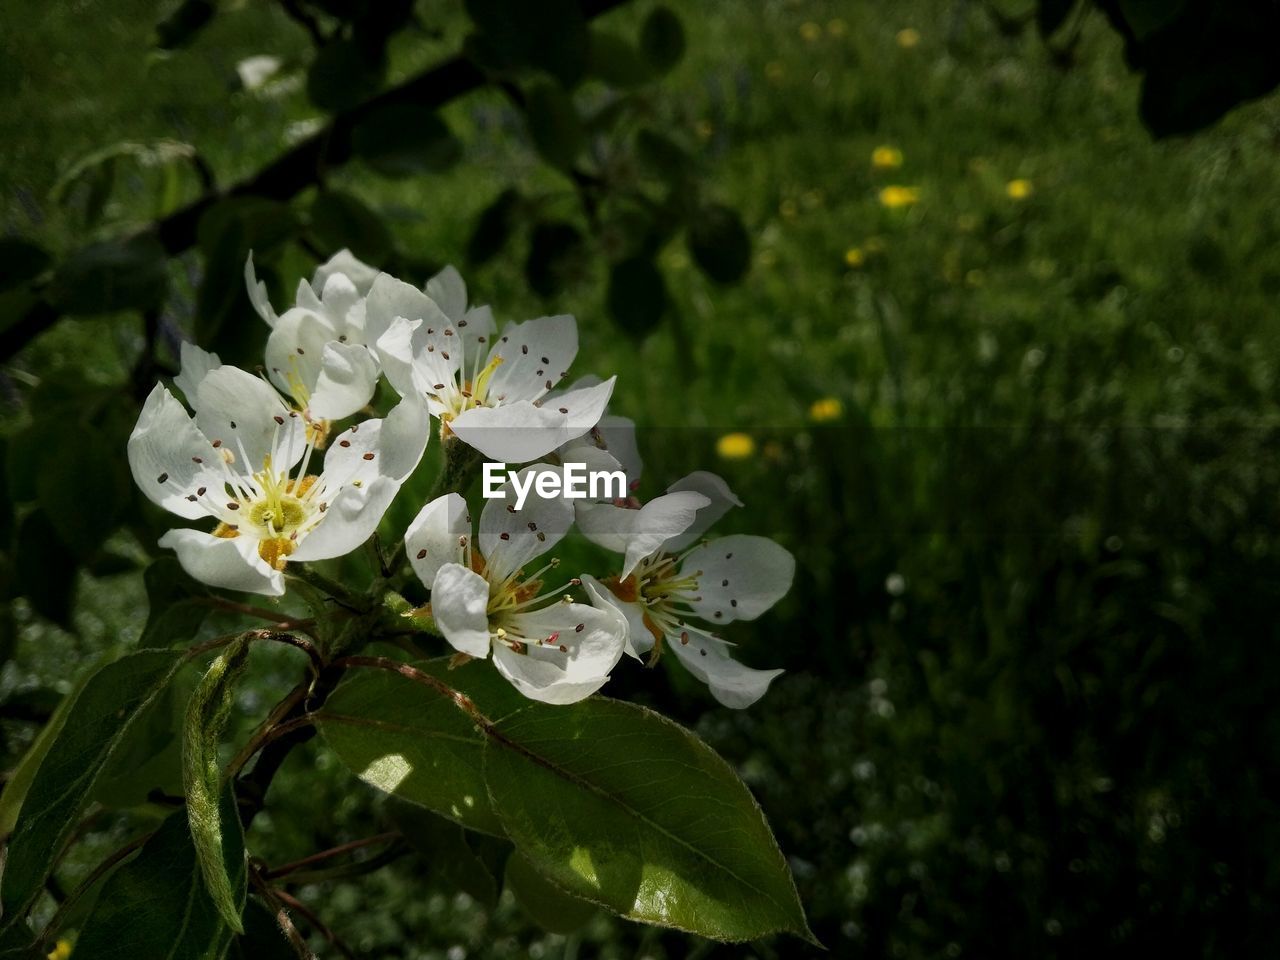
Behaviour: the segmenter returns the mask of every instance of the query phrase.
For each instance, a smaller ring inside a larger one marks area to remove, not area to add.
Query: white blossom
[[[366,335],[375,348],[388,380],[402,396],[424,397],[441,424],[442,440],[455,436],[490,459],[507,463],[526,463],[542,457],[596,426],[609,400],[615,379],[548,397],[565,376],[578,350],[577,324],[572,316],[551,316],[505,326],[500,336],[488,307],[468,308],[465,285],[455,269],[448,267],[429,282],[425,292],[383,273],[374,282],[367,299]]]
[[[150,500],[185,519],[213,518],[217,523],[211,531],[187,528],[170,530],[158,542],[173,549],[187,573],[213,586],[268,595],[283,594],[286,562],[332,558],[350,552],[370,537],[400,486],[420,461],[430,432],[426,407],[412,399],[403,401],[383,419],[366,420],[346,429],[324,457],[323,469],[313,473],[316,443],[301,414],[289,406],[269,383],[235,367],[220,365],[216,356],[190,347],[183,350],[183,373],[175,380],[195,412],[194,419],[163,385],[157,384],[147,399],[128,443],[128,458],[136,482]]]
[[[738,620],[754,620],[787,594],[794,577],[794,557],[784,548],[764,536],[730,535],[689,547],[738,500],[720,477],[699,471],[670,486],[668,492],[639,508],[597,503],[579,511],[579,526],[592,541],[625,555],[622,573],[600,583],[584,575],[584,583],[602,588],[631,623],[627,652],[634,657],[653,649],[655,658],[665,647],[727,707],[744,708],[758,700],[781,670],[758,670],[743,665],[730,657],[731,644],[711,629]]]
[[[573,512],[566,500],[533,498],[517,512],[509,483],[502,498],[488,499],[481,515],[477,542],[473,542],[471,521],[464,499],[454,492],[427,503],[409,527],[404,540],[415,573],[431,590],[431,613],[444,638],[460,652],[475,657],[492,657],[496,668],[526,697],[548,703],[573,703],[590,695],[604,684],[627,644],[628,626],[625,616],[605,598],[603,588],[593,584],[587,588],[592,604],[576,603],[563,592],[577,580],[547,590],[540,579],[559,564],[555,559],[528,574],[523,568],[558,544],[572,524]],[[540,463],[525,471],[554,469]]]
[[[351,416],[370,402],[381,371],[365,337],[365,298],[377,272],[344,250],[318,267],[311,281],[299,281],[295,305],[278,316],[268,299],[265,284],[257,279],[251,255],[246,263],[245,276],[252,304],[271,329],[264,354],[270,381],[294,400],[297,408],[312,425],[322,447],[329,421]]]

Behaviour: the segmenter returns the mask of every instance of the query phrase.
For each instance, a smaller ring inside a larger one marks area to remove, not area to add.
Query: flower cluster
[[[425,453],[435,419],[448,463],[475,462],[464,451],[507,464],[524,464],[473,521],[460,489],[426,502],[403,536],[409,564],[430,593],[429,615],[437,630],[462,656],[486,658],[524,695],[548,703],[573,703],[600,689],[624,654],[653,664],[666,648],[724,704],[741,709],[761,697],[778,670],[755,670],[735,661],[718,627],[762,615],[789,590],[795,561],[783,547],[761,536],[703,537],[713,523],[740,502],[720,477],[694,472],[645,504],[635,496],[642,469],[632,421],[606,413],[615,380],[586,377],[564,386],[578,349],[575,318],[557,315],[498,327],[488,306],[471,306],[460,274],[448,266],[420,289],[378,271],[342,250],[298,286],[294,306],[277,314],[249,259],[245,278],[253,307],[270,328],[262,376],[221,363],[218,356],[184,343],[176,386],[185,404],[161,383],[149,394],[127,448],[136,483],[153,502],[187,520],[213,519],[209,528],[173,528],[161,538],[190,575],[212,586],[273,596],[284,594],[291,563],[340,557],[367,542]],[[512,488],[530,489],[529,474],[565,471],[568,463],[625,473],[627,495],[606,500],[535,496],[520,506]],[[587,539],[622,558],[610,575],[550,579],[561,561],[543,558],[576,526]],[[401,399],[380,419],[369,406],[382,379]]]

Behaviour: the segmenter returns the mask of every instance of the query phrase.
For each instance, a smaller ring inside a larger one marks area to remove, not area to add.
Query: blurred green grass
[[[1032,29],[1008,36],[978,3],[718,2],[684,10],[690,54],[652,96],[653,122],[696,148],[718,195],[741,210],[754,239],[753,270],[738,288],[709,284],[677,243],[662,256],[676,315],[640,344],[615,331],[604,312],[604,265],[551,304],[529,292],[515,254],[464,275],[502,319],[573,311],[584,332],[577,372],[619,373],[614,409],[639,421],[649,495],[691,468],[719,469],[749,505],[722,526],[778,536],[801,560],[798,584],[777,615],[738,631],[743,660],[790,671],[750,713],[722,711],[680,674],[627,671],[610,685],[693,722],[749,778],[793,862],[816,931],[836,956],[1079,955],[1084,949],[1159,949],[1178,956],[1276,948],[1264,917],[1280,886],[1275,866],[1275,644],[1277,291],[1280,287],[1275,98],[1247,106],[1193,140],[1152,143],[1136,119],[1137,86],[1099,17],[1086,24],[1073,69],[1060,69]],[[228,183],[284,148],[283,131],[314,116],[299,88],[271,97],[229,92],[236,61],[265,51],[302,63],[306,38],[272,6],[236,5],[192,49],[157,61],[144,58],[153,5],[54,4],[29,23],[4,10],[0,127],[13,131],[2,166],[5,227],[65,250],[83,241],[45,197],[74,156],[120,138],[174,137],[193,142]],[[556,184],[533,160],[513,112],[483,95],[454,104],[445,114],[467,148],[463,163],[449,175],[386,183],[356,165],[328,177],[384,212],[404,250],[461,265],[472,220],[510,182]],[[370,902],[352,886],[322,890],[332,923],[385,955],[435,957],[457,944],[476,955],[686,956],[683,938],[599,921],[578,939],[536,938],[507,905],[490,926],[442,893],[413,904],[393,870]],[[71,638],[36,622],[24,625],[20,661],[2,680],[10,687],[65,678],[77,658],[136,636],[144,613],[136,579],[121,576],[87,584]],[[131,319],[117,320],[111,338],[91,338],[103,321],[69,323],[31,349],[30,367],[107,380],[123,377],[141,341]],[[299,754],[286,781],[327,796],[341,832],[368,833],[369,798],[317,755]],[[454,48],[460,19],[452,8],[437,13],[440,30],[394,52],[398,77]],[[289,792],[262,829],[263,848],[301,856],[311,838],[290,821]],[[146,184],[127,181],[110,215],[117,226],[150,214]],[[756,446],[745,459],[718,458],[716,439],[743,430]],[[893,185],[918,191],[916,202],[889,209],[880,192]],[[877,171],[871,156],[882,145],[901,151],[901,167]],[[837,419],[813,424],[812,403],[838,399]],[[611,16],[620,30],[636,25],[647,3]],[[755,947],[758,956],[796,956],[792,943]]]

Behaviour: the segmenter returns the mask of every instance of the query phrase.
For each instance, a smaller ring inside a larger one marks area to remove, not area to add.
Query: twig
[[[402,835],[398,831],[391,831],[353,841],[321,851],[304,858],[262,871],[263,879],[272,879],[285,876],[296,871],[331,858],[368,846],[396,840]]]
[[[293,923],[277,891],[264,881],[251,860],[250,864],[249,879],[253,886],[274,910],[277,924],[290,943],[300,960],[318,960],[307,944],[306,940]]]
[[[299,900],[286,892],[275,887],[272,892],[274,897],[279,901],[295,910],[305,918],[309,924],[327,940],[347,960],[357,960],[356,955],[346,943],[309,908]]]

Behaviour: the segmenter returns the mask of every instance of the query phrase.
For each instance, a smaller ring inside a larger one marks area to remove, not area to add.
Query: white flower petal
[[[487,575],[492,583],[501,583],[531,560],[553,548],[572,526],[574,513],[570,501],[557,496],[544,499],[538,495],[535,484],[531,486],[521,509],[515,510],[516,496],[512,485],[509,481],[502,489],[502,496],[487,500],[481,515],[479,529],[479,546],[486,563]],[[523,486],[532,475],[544,473],[563,475],[560,468],[544,464],[534,464],[518,472],[518,480]]]
[[[702,494],[692,491],[680,491],[655,498],[635,513],[625,536],[625,554],[621,577],[625,578],[631,574],[640,561],[661,549],[670,549],[668,543],[689,527],[710,501]],[[589,538],[596,542],[604,541],[607,531],[601,531],[598,524]]]
[[[456,492],[439,497],[425,505],[411,523],[405,534],[405,545],[412,568],[424,585],[430,586],[440,568],[447,563],[464,564],[466,555],[464,540],[469,540],[471,533],[471,520],[465,500]]]
[[[246,473],[261,470],[266,456],[272,452],[274,439],[277,458],[273,465],[276,470],[291,468],[303,455],[305,443],[305,425],[300,417],[293,415],[275,390],[261,379],[235,367],[224,365],[207,373],[199,387],[195,405],[197,426],[212,441],[221,440],[223,447],[239,458],[247,457],[249,463],[237,462],[236,469]]]
[[[488,353],[496,338],[496,324],[489,306],[480,306],[468,309],[458,323],[464,343],[466,362],[470,371],[477,363],[481,366],[488,360]]]
[[[362,262],[351,253],[349,249],[344,248],[317,267],[311,282],[313,289],[317,291],[323,291],[329,276],[336,274],[345,275],[353,284],[361,296],[366,296],[379,272],[376,268]]]
[[[387,477],[376,477],[360,486],[346,485],[327,503],[327,508],[320,522],[301,538],[296,549],[289,559],[295,561],[307,561],[333,558],[350,553],[366,541],[374,532],[400,487],[400,482]]]
[[[325,457],[323,478],[328,490],[348,485],[355,481],[367,482],[379,477],[386,477],[401,483],[416,468],[421,459],[430,435],[430,421],[424,405],[413,399],[406,399],[393,408],[385,418],[369,420],[356,424],[332,438]]]
[[[270,302],[265,282],[259,281],[256,275],[251,251],[245,265],[245,280],[249,298],[252,305],[261,318],[270,326],[274,327],[277,317]]]
[[[449,426],[456,436],[490,460],[512,464],[527,463],[551,453],[562,443],[564,416],[555,411],[537,407],[526,400],[494,407],[477,407],[467,410],[450,422]]]
[[[467,310],[467,289],[462,277],[453,265],[447,265],[426,283],[426,295],[436,302],[445,315],[455,322],[463,318]]]
[[[184,518],[193,519],[209,515],[209,510],[200,503],[186,499],[202,487],[222,490],[223,477],[220,466],[213,470],[213,460],[217,453],[198,429],[181,403],[158,383],[149,394],[127,444],[128,460],[136,483],[148,498],[158,505]]]
[[[768,538],[748,535],[732,535],[719,538],[692,550],[682,563],[681,576],[698,574],[698,592],[702,599],[690,603],[697,617],[715,624],[754,619],[770,608],[788,592],[794,579],[795,559],[788,550]]]
[[[664,547],[669,552],[677,552],[693,543],[733,506],[742,507],[742,503],[719,476],[706,471],[696,471],[677,481],[668,488],[668,493],[683,491],[696,491],[707,497],[711,502],[700,510],[695,522],[680,535],[672,538]]]
[[[489,582],[483,577],[459,564],[449,563],[439,569],[431,586],[431,603],[432,615],[443,636],[456,649],[471,656],[481,658],[489,656],[491,642],[486,609],[489,597]]]
[[[320,373],[313,390],[308,409],[313,415],[330,420],[342,419],[355,413],[369,403],[375,391],[379,374],[378,366],[367,347],[359,344],[332,341],[325,345],[322,356]]]
[[[641,654],[653,649],[655,638],[644,618],[644,610],[638,602],[625,601],[618,597],[605,585],[589,574],[584,574],[579,577],[597,604],[606,603],[612,606],[624,616],[628,624],[627,639],[624,649],[625,653],[638,661]]]
[[[172,529],[158,540],[160,546],[174,549],[181,566],[192,577],[211,586],[270,596],[281,596],[285,591],[283,577],[257,555],[258,541],[249,537],[220,538],[206,532],[192,529]]]
[[[572,316],[560,315],[534,319],[520,324],[509,324],[495,346],[494,354],[504,360],[494,373],[489,388],[490,395],[503,403],[521,400],[535,400],[551,390],[564,378],[578,350],[578,337],[576,321]]]
[[[423,321],[410,321],[398,316],[372,347],[387,380],[400,396],[405,397],[419,394],[419,389],[415,384],[413,359],[414,355],[414,334]]]
[[[724,644],[698,634],[689,633],[687,644],[678,636],[667,638],[667,645],[694,676],[706,683],[715,699],[726,707],[741,709],[751,706],[763,696],[772,680],[785,671],[780,669],[759,670],[745,666],[730,658]]]
[[[180,373],[174,380],[174,385],[179,389],[190,405],[194,403],[200,383],[210,371],[221,366],[221,361],[217,354],[207,352],[190,342],[184,341],[180,348]]]
[[[365,337],[367,343],[376,343],[388,329],[396,317],[402,317],[410,321],[421,319],[426,321],[428,326],[439,328],[448,323],[448,319],[432,299],[415,287],[382,272],[373,282],[366,299]]]
[[[506,463],[526,463],[546,455],[590,430],[607,405],[616,377],[600,385],[564,395],[553,405],[538,405],[526,400],[504,403],[495,407],[477,407],[465,411],[450,423],[453,433],[490,459]]]
[[[331,325],[318,314],[303,308],[292,308],[279,317],[267,341],[265,352],[265,360],[270,379],[281,392],[291,396],[301,405],[306,395],[295,389],[295,380],[309,393],[314,390],[322,370],[324,349],[328,343],[337,339]]]
[[[565,704],[576,702],[594,693],[603,685],[622,654],[626,642],[627,622],[617,609],[601,600],[603,606],[557,603],[544,609],[514,616],[510,622],[514,632],[528,641],[524,653],[516,653],[504,644],[495,644],[493,650],[495,666],[525,697],[546,703]],[[542,646],[536,642],[540,639],[546,641]]]
[[[604,447],[619,464],[628,477],[629,491],[639,480],[642,474],[643,464],[637,444],[635,422],[629,418],[605,414],[591,430],[591,435],[598,435],[603,441]]]

